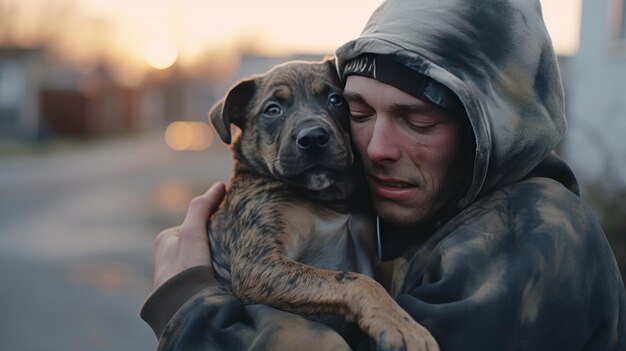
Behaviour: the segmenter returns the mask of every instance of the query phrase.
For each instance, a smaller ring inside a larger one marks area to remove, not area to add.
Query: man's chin
[[[375,205],[379,217],[381,221],[390,223],[396,226],[403,227],[412,227],[419,226],[422,220],[422,216],[415,213],[402,208],[399,206],[393,206],[386,204],[376,203]]]

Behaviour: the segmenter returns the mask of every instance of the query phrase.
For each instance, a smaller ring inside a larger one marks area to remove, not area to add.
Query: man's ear
[[[243,124],[249,103],[256,89],[256,79],[252,78],[239,82],[227,93],[226,97],[215,104],[208,113],[209,119],[223,142],[227,144],[231,144],[231,139],[230,124],[232,123],[241,128]]]

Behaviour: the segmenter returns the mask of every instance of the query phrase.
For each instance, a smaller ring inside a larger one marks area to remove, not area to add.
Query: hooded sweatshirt
[[[539,0],[386,0],[374,13],[360,36],[339,48],[336,53],[340,77],[345,63],[364,54],[391,55],[411,69],[447,87],[458,97],[465,111],[474,140],[473,159],[467,190],[454,205],[453,217],[434,228],[425,242],[404,248],[400,258],[404,263],[393,271],[390,293],[409,314],[431,332],[443,350],[626,350],[626,294],[614,256],[601,228],[591,212],[580,199],[575,178],[568,166],[552,153],[566,130],[563,92],[555,54],[543,20]],[[289,350],[368,350],[369,342],[357,331],[349,338],[321,324],[262,305],[245,306],[216,282],[209,267],[196,267],[175,277],[154,293],[145,304],[142,314],[160,338],[160,349]]]

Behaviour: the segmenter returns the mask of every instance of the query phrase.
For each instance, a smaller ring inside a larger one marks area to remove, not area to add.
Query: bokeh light
[[[165,135],[165,142],[171,149],[179,151],[200,151],[205,150],[213,143],[213,133],[210,126],[203,122],[197,122],[175,121],[166,128]]]
[[[175,43],[173,41],[161,40],[156,40],[149,43],[146,47],[144,53],[147,63],[153,68],[161,70],[166,69],[170,67],[176,62],[178,55],[178,50]]]

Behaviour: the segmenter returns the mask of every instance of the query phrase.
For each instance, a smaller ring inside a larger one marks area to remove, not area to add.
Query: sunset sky
[[[54,22],[65,27],[64,50],[78,57],[87,57],[95,52],[113,57],[130,65],[140,66],[148,63],[155,67],[166,67],[177,58],[181,63],[192,62],[203,54],[224,55],[242,47],[264,54],[309,53],[331,54],[336,47],[358,35],[366,21],[382,0],[326,0],[304,1],[272,0],[60,0],[0,0],[0,9],[7,4],[21,7],[21,26],[37,26],[31,22]],[[574,54],[578,46],[581,0],[542,0],[545,19],[558,53],[568,55]],[[47,13],[57,4],[72,5],[65,17],[56,18]]]

